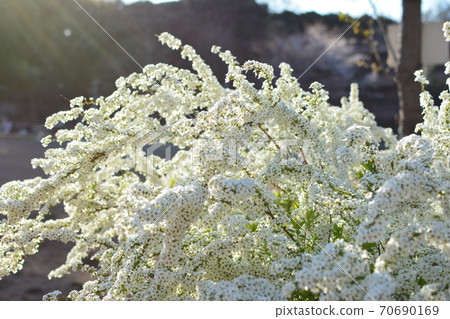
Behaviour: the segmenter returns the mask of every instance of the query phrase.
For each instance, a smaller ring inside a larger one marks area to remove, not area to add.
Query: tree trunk
[[[400,137],[414,133],[415,126],[422,121],[422,111],[419,102],[420,87],[419,83],[414,82],[414,71],[421,68],[421,0],[403,0],[403,12],[401,30],[401,41],[399,59],[396,72],[396,76],[399,100],[399,133]]]

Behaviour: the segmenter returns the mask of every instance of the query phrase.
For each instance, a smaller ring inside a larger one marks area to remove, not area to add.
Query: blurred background
[[[374,42],[382,61],[386,61],[388,54],[386,45],[377,25],[372,26],[375,32],[371,41],[365,33],[372,22],[373,11],[368,1],[338,1],[321,0],[315,1],[288,0],[186,0],[165,2],[157,4],[149,1],[67,0],[0,0],[0,125],[3,132],[35,132],[49,114],[68,108],[68,101],[77,96],[97,97],[109,95],[114,89],[115,78],[141,70],[139,66],[80,8],[79,4],[141,65],[164,62],[189,69],[189,64],[182,60],[178,54],[160,45],[155,35],[167,31],[194,46],[211,66],[220,80],[224,80],[225,65],[209,50],[214,43],[232,51],[241,63],[250,58],[276,65],[284,61],[290,64],[298,77],[350,26],[352,20],[337,13],[350,14],[359,19],[357,29],[351,28],[299,81],[305,89],[313,81],[321,81],[331,93],[331,103],[338,105],[341,97],[348,94],[349,84],[355,82],[360,83],[363,103],[376,114],[380,125],[395,127],[395,116],[398,106],[395,84],[392,79],[375,67],[376,60],[371,46]],[[423,18],[427,21],[443,21],[450,16],[450,2],[441,0],[423,0]],[[401,15],[401,1],[378,0],[376,5],[385,28],[399,20]],[[431,85],[442,86],[437,77]],[[431,73],[441,66],[428,66]]]
[[[380,16],[376,24],[373,8],[368,1],[358,0],[182,0],[178,1],[60,0],[0,0],[0,185],[12,180],[34,177],[40,173],[31,170],[30,159],[44,155],[38,139],[47,134],[42,126],[47,116],[68,107],[70,99],[79,96],[94,97],[107,96],[113,92],[117,77],[140,71],[139,65],[163,62],[186,68],[191,68],[178,54],[160,44],[155,35],[167,31],[194,47],[212,68],[220,81],[224,82],[226,67],[216,55],[209,53],[213,43],[231,51],[241,63],[249,59],[270,63],[276,68],[280,62],[288,62],[305,90],[314,81],[322,82],[330,93],[330,103],[338,106],[340,98],[348,95],[350,83],[357,82],[360,86],[361,99],[367,108],[375,114],[379,125],[397,129],[398,98],[390,53],[381,31],[386,33],[400,21],[402,12],[402,0],[375,0],[375,8]],[[22,273],[0,280],[0,300],[39,300],[44,293],[60,288],[66,294],[88,278],[78,273],[50,284],[45,275],[64,261],[64,254],[71,246],[44,242],[42,252],[29,258]],[[422,20],[438,29],[430,33],[443,45],[442,21],[450,20],[450,0],[422,0]],[[423,64],[431,81],[429,88],[436,100],[445,83],[442,64],[448,57],[448,44],[446,56],[428,60]],[[434,44],[428,44],[424,50],[436,51]],[[395,34],[391,36],[394,48],[398,38]],[[124,52],[115,41],[129,53]]]

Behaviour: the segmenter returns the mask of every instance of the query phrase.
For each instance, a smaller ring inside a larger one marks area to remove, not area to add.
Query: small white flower
[[[446,40],[446,41],[450,41],[450,21],[446,21],[443,26],[444,36]]]
[[[450,61],[448,62],[446,62],[445,65],[445,74],[448,75],[450,74]]]
[[[422,85],[426,85],[430,83],[429,82],[423,74],[423,70],[418,70],[414,72],[415,77],[414,81],[421,83]]]

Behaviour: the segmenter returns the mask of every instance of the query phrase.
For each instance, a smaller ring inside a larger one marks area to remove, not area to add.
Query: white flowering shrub
[[[308,91],[300,87],[287,64],[280,64],[280,76],[276,77],[271,66],[255,61],[239,64],[230,52],[216,47],[212,49],[228,66],[227,80],[233,88],[223,88],[193,48],[164,32],[158,39],[192,62],[193,72],[164,64],[149,65],[143,71],[117,80],[117,89],[110,97],[95,99],[77,98],[71,101],[71,109],[49,117],[45,125],[50,129],[59,123],[75,122],[73,129],[60,129],[42,140],[44,146],[56,142],[60,146],[47,149],[45,158],[33,160],[32,164],[43,169],[48,177],[7,183],[0,188],[0,213],[5,217],[0,222],[0,278],[19,271],[27,255],[35,254],[44,240],[57,240],[74,244],[64,264],[50,273],[49,277],[60,277],[78,268],[92,274],[92,280],[85,283],[82,289],[63,296],[57,291],[48,294],[43,299],[99,300],[444,300],[450,297],[449,281],[450,147],[450,93],[444,90],[438,107],[424,89],[421,98],[425,121],[418,127],[422,135],[411,135],[397,141],[391,130],[378,127],[373,116],[358,99],[358,87],[352,84],[349,98],[343,98],[340,107],[328,105],[328,94],[319,83],[313,83]],[[172,157],[163,159],[148,151],[170,142],[180,150]],[[51,207],[62,202],[68,216],[58,219],[48,218]],[[262,80],[260,85],[249,82],[246,72],[252,72]],[[417,74],[419,80],[426,83],[421,74]]]

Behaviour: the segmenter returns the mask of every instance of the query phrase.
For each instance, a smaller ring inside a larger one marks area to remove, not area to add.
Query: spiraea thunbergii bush
[[[358,87],[352,84],[349,98],[342,98],[340,107],[328,105],[328,94],[319,83],[313,83],[309,90],[301,89],[288,64],[281,64],[278,78],[271,66],[255,61],[239,64],[230,52],[217,47],[211,49],[229,66],[226,80],[232,88],[224,88],[194,49],[164,32],[158,39],[192,62],[192,71],[164,64],[148,65],[143,71],[117,80],[117,89],[110,97],[95,99],[76,98],[71,103],[71,109],[49,117],[45,126],[52,128],[59,123],[77,121],[72,129],[60,129],[42,140],[44,145],[59,143],[59,147],[48,148],[44,159],[34,159],[32,164],[43,169],[49,177],[6,183],[0,190],[0,213],[6,216],[0,223],[0,277],[19,271],[26,256],[37,252],[45,239],[74,243],[65,263],[50,273],[48,277],[59,277],[79,268],[93,276],[81,289],[63,297],[58,291],[46,295],[43,299],[101,300],[449,300],[449,270],[450,164],[448,159],[450,147],[450,93],[441,93],[442,105],[436,106],[426,90],[421,95],[425,121],[418,128],[422,135],[410,135],[398,141],[390,130],[378,127],[373,116],[358,99]],[[49,219],[49,208],[63,202],[67,218]],[[154,149],[168,150],[170,143],[178,148],[176,154],[162,158],[154,155]],[[252,72],[262,80],[257,86],[249,81],[247,72]],[[417,78],[424,86],[427,80],[418,72]],[[98,264],[84,263],[87,257],[97,260]]]

